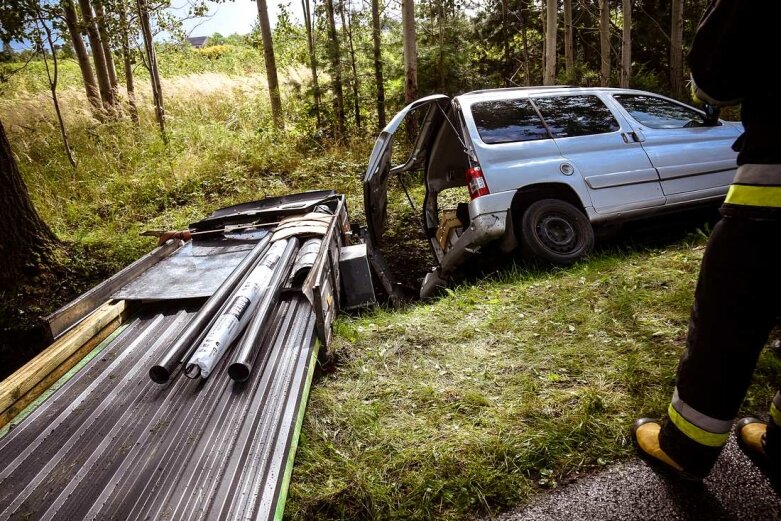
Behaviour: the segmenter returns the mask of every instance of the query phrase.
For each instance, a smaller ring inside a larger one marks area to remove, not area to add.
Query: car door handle
[[[626,144],[627,143],[633,142],[637,143],[641,142],[645,140],[643,134],[636,131],[632,131],[627,133],[621,133],[622,138]]]

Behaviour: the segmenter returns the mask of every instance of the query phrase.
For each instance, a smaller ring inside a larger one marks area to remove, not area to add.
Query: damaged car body
[[[425,299],[454,276],[469,258],[490,246],[506,253],[520,247],[526,256],[552,264],[567,265],[585,256],[593,246],[595,226],[705,205],[715,205],[722,201],[736,172],[736,154],[730,147],[742,130],[741,125],[716,119],[693,107],[653,93],[627,89],[556,87],[488,89],[455,96],[433,95],[417,100],[400,111],[377,137],[363,182],[370,254],[375,269],[389,294],[393,296],[392,279],[380,252],[387,216],[388,180],[422,171],[425,188],[422,213],[423,230],[438,265],[425,277],[419,294]],[[399,164],[393,165],[393,142],[404,139],[403,122],[414,119],[417,134]],[[441,194],[452,189],[461,191],[468,200],[449,208]]]

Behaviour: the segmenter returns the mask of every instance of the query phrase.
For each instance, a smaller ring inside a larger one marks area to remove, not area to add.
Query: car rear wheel
[[[520,220],[520,239],[526,253],[531,255],[534,259],[558,265],[568,265],[585,256],[592,249],[594,242],[594,234],[592,226],[585,215],[573,205],[562,200],[556,199],[544,199],[532,203],[523,214]]]

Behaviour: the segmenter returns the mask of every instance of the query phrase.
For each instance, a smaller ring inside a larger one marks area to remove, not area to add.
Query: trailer
[[[339,309],[371,305],[375,301],[365,246],[352,234],[344,196],[331,191],[316,191],[242,204],[215,212],[48,317],[54,344],[0,385],[0,519],[281,519],[304,413],[317,360],[330,343],[332,323]]]

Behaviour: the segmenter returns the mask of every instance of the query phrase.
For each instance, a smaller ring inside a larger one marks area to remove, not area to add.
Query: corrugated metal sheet
[[[263,342],[256,368],[248,382],[235,383],[227,377],[227,355],[207,381],[179,377],[167,388],[151,383],[146,372],[195,313],[197,306],[186,302],[147,305],[109,345],[0,442],[0,519],[274,519],[280,494],[284,496],[284,474],[296,424],[310,380],[315,348],[315,318],[310,304],[301,294],[286,294],[281,298],[271,327]]]

